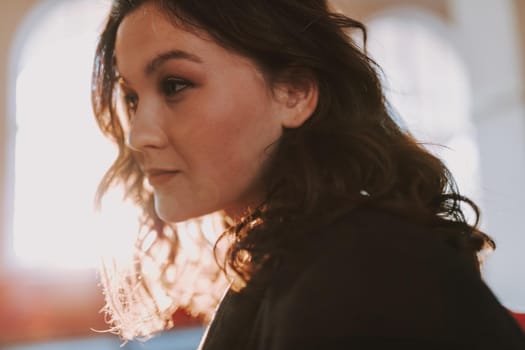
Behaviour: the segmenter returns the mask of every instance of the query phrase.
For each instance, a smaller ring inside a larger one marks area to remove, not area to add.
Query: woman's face
[[[264,192],[259,181],[262,169],[272,152],[272,145],[278,141],[282,132],[282,125],[279,116],[282,105],[271,92],[263,76],[253,62],[220,46],[203,33],[197,34],[175,25],[152,4],[145,4],[127,16],[120,25],[117,35],[115,52],[121,87],[130,112],[129,144],[154,190],[156,211],[162,219],[168,222],[177,222],[219,210],[235,215],[247,207],[259,204]]]

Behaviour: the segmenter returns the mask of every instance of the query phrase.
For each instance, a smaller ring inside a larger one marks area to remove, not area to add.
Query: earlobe
[[[311,81],[300,86],[286,86],[282,92],[284,95],[284,110],[282,111],[281,120],[282,126],[286,128],[297,128],[304,124],[310,117],[316,109],[318,101],[318,86]]]

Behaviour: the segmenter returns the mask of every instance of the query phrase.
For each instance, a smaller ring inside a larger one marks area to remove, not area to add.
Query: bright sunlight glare
[[[130,242],[138,231],[137,211],[129,205],[123,205],[121,194],[116,192],[105,201],[104,215],[96,214],[93,208],[93,200],[98,182],[116,155],[116,149],[104,139],[96,125],[90,105],[90,77],[96,41],[109,5],[101,0],[76,0],[59,2],[44,14],[35,26],[26,40],[23,48],[16,85],[16,115],[17,127],[15,159],[14,244],[15,264],[32,268],[88,268],[97,266],[105,249],[112,249],[124,255],[129,254]]]

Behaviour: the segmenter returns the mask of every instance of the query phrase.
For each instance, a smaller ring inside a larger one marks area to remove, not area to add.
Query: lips
[[[163,185],[167,183],[174,177],[180,173],[180,171],[178,170],[167,170],[154,169],[146,171],[146,175],[151,186],[156,187],[162,186]]]

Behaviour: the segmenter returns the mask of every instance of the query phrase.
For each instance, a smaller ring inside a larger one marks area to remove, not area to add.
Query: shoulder
[[[337,277],[342,280],[346,278],[364,278],[366,283],[369,279],[369,273],[378,273],[377,277],[381,276],[388,277],[385,273],[420,274],[428,275],[434,273],[443,272],[450,268],[455,269],[461,268],[470,269],[473,275],[478,275],[476,267],[472,262],[473,254],[468,255],[459,253],[456,249],[446,244],[444,239],[439,237],[428,228],[397,215],[388,212],[377,210],[355,210],[341,216],[306,235],[303,242],[297,242],[297,247],[292,248],[284,266],[284,271],[298,269],[303,270],[302,277],[307,277],[306,271],[325,269],[324,276]],[[394,274],[392,278],[400,278]]]
[[[387,212],[367,210],[356,210],[339,217],[328,224],[306,235],[303,242],[298,242],[297,247],[292,248],[277,274],[276,281],[288,284],[286,290],[305,283],[313,282],[340,287],[337,291],[347,293],[388,284],[389,290],[404,283],[403,288],[409,288],[414,282],[412,278],[417,277],[420,285],[422,279],[436,279],[450,268],[454,269],[463,268],[467,266],[456,251],[431,234],[430,230],[401,217]]]
[[[463,257],[423,227],[395,215],[376,211],[356,211],[337,219],[311,236],[311,241],[292,255],[273,281],[268,298],[276,327],[286,334],[317,334],[331,337],[354,336],[408,337],[424,339],[429,338],[443,340],[461,338],[464,333],[493,327],[493,323],[508,321],[503,309],[481,279],[476,269]]]

